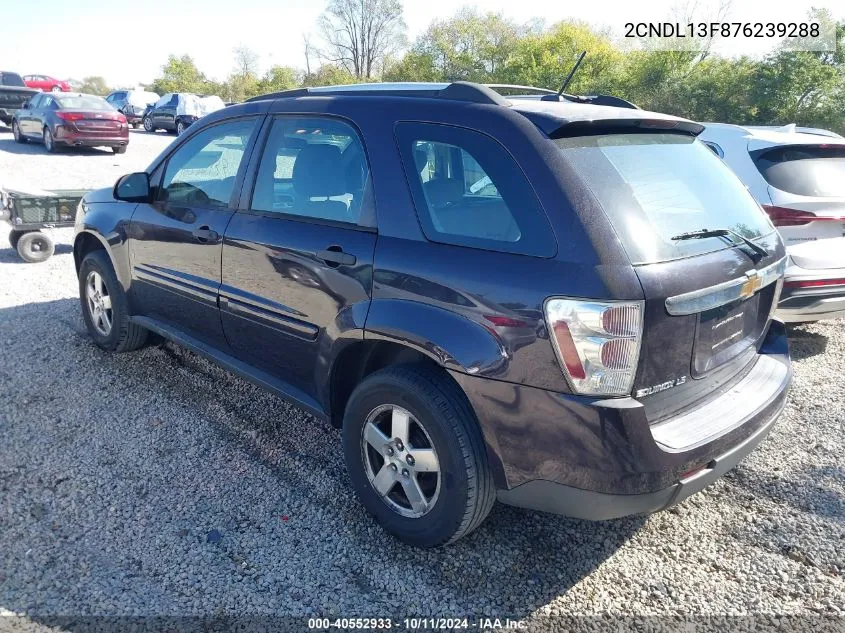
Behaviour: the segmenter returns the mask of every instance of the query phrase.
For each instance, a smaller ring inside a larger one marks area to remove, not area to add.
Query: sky
[[[169,54],[190,54],[204,74],[220,81],[234,69],[233,48],[246,45],[258,54],[261,71],[275,64],[304,68],[303,36],[311,32],[317,42],[317,20],[328,0],[179,0],[164,3],[96,0],[0,0],[3,34],[0,40],[0,65],[3,70],[29,74],[45,74],[61,79],[100,75],[112,86],[131,86],[151,81],[158,75]],[[520,23],[539,17],[549,24],[566,19],[577,19],[608,28],[621,37],[626,23],[663,21],[696,5],[698,15],[710,19],[719,0],[594,0],[580,1],[554,0],[488,0],[466,4],[452,0],[402,0],[409,39],[413,40],[435,19],[450,17],[460,6],[474,6],[480,10],[499,12]],[[811,6],[828,8],[841,20],[845,15],[837,0],[733,0],[728,20],[744,22],[788,22],[803,19]],[[743,39],[723,42],[718,50],[724,54],[763,54],[772,46],[768,41]]]

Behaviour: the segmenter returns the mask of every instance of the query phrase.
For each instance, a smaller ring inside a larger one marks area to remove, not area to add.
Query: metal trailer
[[[11,227],[9,242],[23,260],[32,263],[44,262],[54,253],[55,247],[53,240],[46,230],[73,226],[77,207],[86,190],[66,190],[44,191],[37,194],[29,193],[14,189],[0,189],[0,219],[9,223]]]

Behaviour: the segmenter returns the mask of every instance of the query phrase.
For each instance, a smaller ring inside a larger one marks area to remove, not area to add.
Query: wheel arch
[[[84,257],[94,251],[103,250],[107,255],[118,279],[125,290],[129,288],[129,272],[127,268],[119,265],[117,263],[107,241],[99,234],[93,231],[88,230],[84,230],[76,234],[73,245],[73,251],[75,268],[78,275]]]

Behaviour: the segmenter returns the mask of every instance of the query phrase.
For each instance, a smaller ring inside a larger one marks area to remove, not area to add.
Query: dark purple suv
[[[152,331],[215,361],[341,428],[349,478],[361,501],[387,530],[411,544],[428,548],[457,540],[481,524],[497,498],[505,503],[597,520],[666,509],[714,481],[763,440],[784,406],[792,372],[784,326],[772,318],[785,264],[785,250],[772,224],[730,170],[696,138],[702,126],[679,118],[553,94],[503,97],[486,86],[459,83],[349,86],[283,92],[215,112],[194,125],[143,172],[122,177],[112,190],[92,191],[80,204],[74,248],[84,318],[94,343],[112,352],[137,349]]]

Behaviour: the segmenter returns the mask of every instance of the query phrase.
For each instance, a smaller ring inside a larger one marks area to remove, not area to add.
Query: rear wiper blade
[[[699,239],[713,237],[729,237],[734,238],[734,242],[738,240],[747,246],[757,255],[761,258],[769,256],[769,252],[765,249],[744,236],[732,230],[724,228],[720,229],[704,229],[681,233],[672,237],[672,241],[679,240]]]

